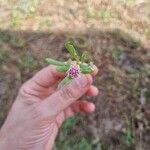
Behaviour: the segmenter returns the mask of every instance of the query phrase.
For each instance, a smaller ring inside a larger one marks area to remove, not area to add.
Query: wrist
[[[12,149],[11,142],[10,144],[9,140],[2,131],[1,129],[0,132],[0,150],[2,149],[3,150],[8,150]]]
[[[1,129],[0,132],[0,149],[4,149],[5,145],[4,147],[5,143],[5,139],[3,135]]]

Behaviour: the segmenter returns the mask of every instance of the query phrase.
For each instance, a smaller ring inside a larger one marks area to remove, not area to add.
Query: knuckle
[[[30,85],[28,80],[27,82],[25,82],[22,86],[19,91],[19,95],[23,97],[34,97],[35,95],[34,91],[31,89],[29,85]]]
[[[26,83],[24,83],[21,88],[20,87],[19,94],[22,96],[27,96],[28,90]]]
[[[65,86],[67,87],[62,88],[61,92],[61,96],[65,99],[73,99],[77,97],[76,94],[75,89],[74,91],[71,87]]]

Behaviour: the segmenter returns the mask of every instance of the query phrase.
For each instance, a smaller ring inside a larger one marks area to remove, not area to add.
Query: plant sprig
[[[86,60],[87,62],[88,56],[86,51],[83,52],[81,56],[79,56],[72,43],[73,42],[68,41],[65,43],[65,47],[68,51],[71,57],[72,58],[65,62],[58,61],[50,58],[46,58],[46,62],[49,64],[55,65],[57,69],[57,71],[66,73],[66,77],[62,80],[58,86],[58,88],[60,88],[65,85],[69,84],[73,79],[72,77],[67,75],[67,73],[68,73],[70,69],[74,69],[70,67],[76,65],[78,70],[78,67],[80,72],[82,74],[90,74],[92,73],[94,69],[93,68],[93,63],[85,63]],[[73,72],[74,74],[74,71]]]
[[[67,49],[70,54],[70,56],[73,58],[71,59],[75,59],[78,63],[80,60],[80,59],[74,47],[70,41],[67,41],[65,44],[65,48]]]

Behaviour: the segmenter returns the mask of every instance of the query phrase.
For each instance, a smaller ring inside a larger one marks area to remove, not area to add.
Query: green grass
[[[12,11],[10,22],[10,27],[17,27],[17,28],[22,26],[23,25],[23,21],[26,19],[26,15],[15,9],[15,10]]]
[[[30,52],[29,50],[26,54],[22,55],[18,61],[18,65],[20,69],[25,70],[23,69],[29,70],[33,70],[37,68],[38,67],[38,63],[36,59]]]
[[[21,0],[17,2],[16,7],[16,8],[26,14],[33,14],[35,12],[36,8],[40,3],[41,0],[29,0],[31,1],[27,0]]]
[[[103,22],[108,22],[112,17],[113,19],[114,14],[110,11],[112,10],[107,9],[107,8],[99,10],[94,10],[94,8],[89,7],[87,10],[86,16],[87,14],[87,19],[96,19]]]
[[[123,118],[124,118],[125,126],[126,126],[122,133],[121,138],[122,142],[127,146],[125,147],[132,148],[134,146],[135,142],[135,141],[131,128],[131,119],[130,121],[131,117],[129,117],[126,115],[124,115]],[[131,115],[132,117],[132,114]]]
[[[142,71],[148,76],[150,76],[150,64],[145,64],[141,70]]]
[[[81,138],[80,142],[72,147],[74,148],[72,149],[77,150],[92,150],[92,146],[87,139],[83,138]]]
[[[19,48],[24,46],[25,45],[25,41],[20,37],[18,35],[14,35],[16,34],[12,32],[13,33],[10,33],[6,31],[0,31],[0,44],[8,44],[14,47]]]
[[[144,32],[150,39],[150,27],[146,27],[148,28],[145,28]]]
[[[114,29],[110,31],[108,31],[108,33],[119,42],[125,45],[126,46],[131,47],[129,48],[135,49],[141,45],[141,42],[139,38],[133,38],[132,35],[131,37],[129,33],[125,32],[122,30],[115,28],[117,29]]]
[[[39,25],[39,29],[43,29],[49,31],[50,31],[52,24],[51,18],[48,16],[43,16],[38,18],[40,21]]]
[[[9,57],[8,52],[9,54],[9,51],[5,49],[0,49],[0,65],[8,61]]]
[[[54,150],[61,150],[59,149],[64,150],[93,150],[93,146],[92,145],[89,141],[89,140],[83,137],[73,137],[75,138],[70,137],[70,139],[66,139],[60,143],[61,142],[57,143],[56,141],[56,144],[54,148]]]
[[[124,144],[128,147],[132,147],[135,143],[134,137],[133,136],[130,130],[125,131],[122,135],[122,137],[121,137]]]
[[[63,131],[71,129],[76,125],[78,121],[76,117],[72,117],[68,119],[63,123],[63,124],[61,128],[62,130]]]
[[[33,17],[37,14],[34,13],[36,13],[36,9],[40,4],[40,0],[19,0],[21,1],[17,1],[13,8],[12,9],[12,10],[9,22],[9,28],[21,28],[19,27],[23,26],[25,20],[29,18],[29,17]]]
[[[0,31],[0,44],[4,43],[5,42],[9,42],[11,37],[10,37],[9,33],[8,35],[5,31]]]
[[[103,9],[98,12],[98,17],[105,22],[110,21],[108,20],[112,17],[111,12],[111,11],[107,9]]]
[[[76,117],[72,117],[68,119],[63,123],[63,124],[60,130],[60,132],[58,140],[55,145],[54,150],[81,150],[85,149],[86,150],[92,150],[92,145],[89,140],[90,139],[85,138],[82,134],[78,133],[77,134],[74,130],[77,126],[79,122],[79,121]],[[74,132],[74,136],[72,136],[68,137],[69,134],[71,134],[71,132]]]
[[[121,56],[123,53],[124,52],[120,49],[116,47],[111,47],[113,48],[108,48],[107,50],[110,54],[114,61],[118,61],[121,57]]]
[[[131,7],[137,4],[137,0],[125,0],[125,3],[126,5]]]

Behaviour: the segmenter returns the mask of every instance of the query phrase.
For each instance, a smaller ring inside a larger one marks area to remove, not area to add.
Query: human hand
[[[97,96],[98,92],[97,88],[92,85],[92,75],[81,75],[81,77],[73,79],[73,80],[69,85],[65,86],[58,90],[55,90],[55,86],[59,80],[63,78],[64,74],[57,72],[54,66],[48,66],[39,72],[32,78],[25,83],[21,88],[15,102],[12,107],[6,120],[0,132],[0,149],[5,150],[48,150],[52,149],[53,145],[59,129],[65,119],[72,116],[76,113],[81,112],[92,112],[95,110],[95,106],[93,103],[85,101],[79,101],[80,97],[84,95],[93,96]],[[97,71],[96,66],[93,75],[96,75]]]

